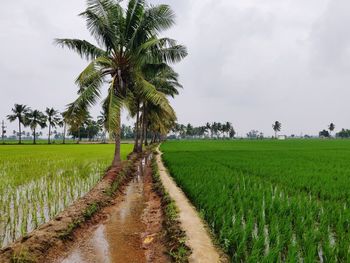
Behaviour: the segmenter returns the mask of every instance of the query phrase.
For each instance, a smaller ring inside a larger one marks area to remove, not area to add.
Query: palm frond
[[[17,119],[17,115],[7,115],[7,119],[11,122],[15,121]]]
[[[55,39],[54,43],[62,47],[66,47],[74,51],[79,54],[82,58],[89,60],[91,60],[104,55],[105,51],[99,48],[85,40],[73,39]]]
[[[125,28],[125,36],[126,40],[130,42],[130,41],[134,36],[135,38],[135,32],[139,27],[144,13],[145,5],[145,1],[143,0],[129,0],[129,1],[126,13]]]
[[[153,38],[142,44],[138,49],[138,59],[139,59],[138,63],[142,64],[146,63],[155,64],[167,63],[166,64],[179,62],[188,55],[186,47],[181,45],[177,45],[176,41],[172,39],[166,38],[156,39],[158,38]]]
[[[169,5],[161,4],[162,5],[152,6],[146,9],[144,17],[144,21],[142,25],[142,27],[146,29],[151,35],[156,35],[161,32],[168,29],[175,24],[175,15]]]
[[[113,29],[113,28],[110,24],[109,18],[108,17],[100,16],[89,9],[79,15],[85,17],[86,21],[87,27],[91,34],[101,46],[104,46],[108,51],[116,49],[115,48],[114,42],[115,36]]]

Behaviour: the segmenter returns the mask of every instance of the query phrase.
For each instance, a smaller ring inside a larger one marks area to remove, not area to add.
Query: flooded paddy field
[[[47,222],[72,203],[78,198],[87,193],[101,178],[110,164],[114,149],[114,145],[37,145],[33,146],[25,145],[17,146],[0,146],[0,248],[4,247],[18,238],[25,235],[43,223]],[[125,143],[122,147],[122,157],[126,159],[127,154],[131,152],[133,146]]]

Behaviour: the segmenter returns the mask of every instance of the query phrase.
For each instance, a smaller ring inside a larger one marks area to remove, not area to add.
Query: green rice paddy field
[[[10,146],[4,145],[0,145],[0,248],[31,231],[41,224],[47,221],[56,215],[75,200],[86,193],[101,179],[106,169],[111,163],[114,149],[114,145],[100,144],[94,145],[14,145]],[[127,154],[131,152],[133,146],[130,144],[122,144],[122,157],[126,159]]]
[[[201,214],[215,234],[222,248],[231,256],[232,262],[350,262],[350,140],[319,140],[249,141],[241,141],[206,141],[168,142],[162,145],[161,149],[164,153],[163,158],[171,174]]]

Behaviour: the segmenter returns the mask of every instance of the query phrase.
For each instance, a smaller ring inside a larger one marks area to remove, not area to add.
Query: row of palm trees
[[[126,109],[132,117],[136,119],[135,129],[136,130],[134,152],[140,152],[150,131],[153,135],[153,141],[158,139],[172,128],[176,120],[176,115],[168,100],[169,96],[173,97],[178,94],[178,90],[181,86],[178,80],[178,75],[170,65],[180,61],[187,55],[187,49],[172,39],[159,36],[173,25],[175,16],[169,5],[149,5],[145,0],[129,0],[125,9],[119,1],[109,0],[88,0],[87,9],[79,15],[85,19],[88,29],[95,40],[96,45],[85,40],[75,39],[56,39],[55,42],[62,47],[66,47],[74,51],[89,62],[88,66],[80,73],[76,80],[78,87],[78,98],[70,104],[65,114],[68,124],[73,127],[79,126],[88,113],[90,107],[102,99],[103,123],[110,136],[115,140],[115,149],[113,165],[120,165],[121,110]],[[102,89],[107,86],[107,96],[101,99]]]
[[[36,144],[36,139],[38,135],[37,130],[39,127],[42,128],[48,127],[49,131],[48,138],[48,144],[52,143],[51,142],[51,129],[61,125],[61,127],[65,124],[60,116],[58,111],[53,108],[46,108],[44,113],[38,110],[33,110],[26,105],[20,104],[15,104],[11,114],[6,117],[11,122],[18,121],[18,128],[19,144],[23,143],[22,142],[22,126],[31,128],[33,136],[33,143]]]
[[[207,122],[206,125],[202,126],[198,126],[196,127],[189,123],[189,124],[185,125],[176,123],[172,129],[172,131],[177,138],[193,137],[197,137],[226,138],[234,138],[234,137],[236,133],[231,123],[229,122],[222,123],[218,122],[215,122],[211,123]]]

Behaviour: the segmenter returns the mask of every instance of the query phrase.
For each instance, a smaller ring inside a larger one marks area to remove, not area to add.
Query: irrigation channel
[[[152,191],[152,172],[149,164],[151,158],[145,158],[141,162],[136,175],[122,191],[122,194],[116,197],[115,204],[103,210],[104,219],[97,224],[78,231],[74,242],[68,251],[62,252],[62,255],[52,261],[56,263],[66,263],[133,262],[169,262],[169,258],[166,254],[164,236],[162,232],[162,224],[163,216],[161,210],[161,203],[160,198]]]

